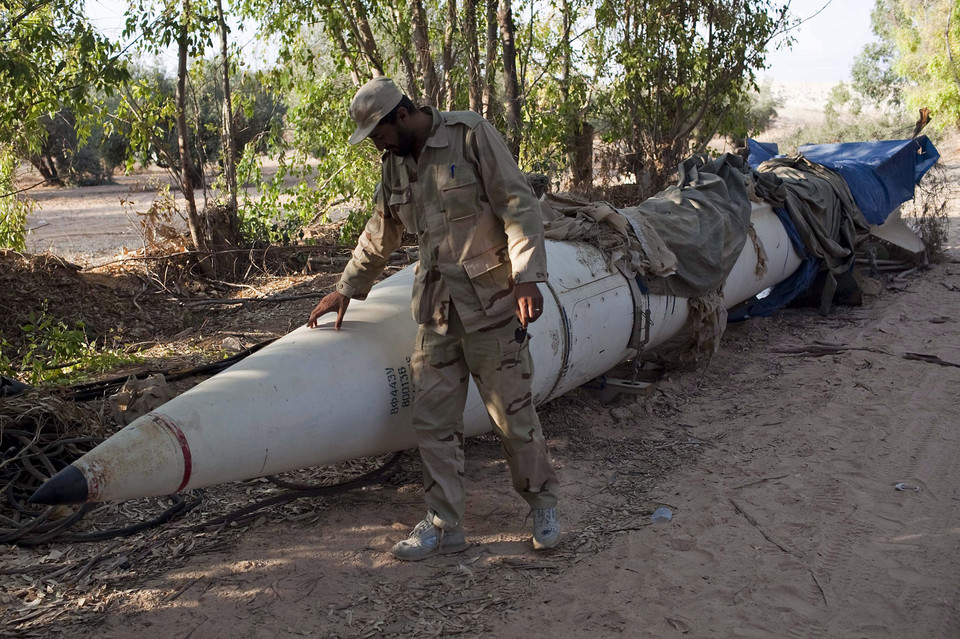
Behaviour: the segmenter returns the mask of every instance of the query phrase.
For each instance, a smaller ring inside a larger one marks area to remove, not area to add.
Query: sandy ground
[[[530,549],[526,508],[511,490],[498,446],[487,436],[468,442],[468,533],[473,546],[461,554],[410,564],[397,563],[386,552],[423,514],[416,459],[404,460],[401,480],[326,500],[310,523],[260,524],[225,551],[190,554],[180,567],[126,587],[108,608],[80,626],[50,627],[50,635],[95,638],[219,638],[452,636],[533,637],[778,637],[960,638],[960,402],[960,243],[955,192],[949,260],[926,271],[888,280],[861,308],[836,308],[829,317],[794,309],[729,327],[723,347],[703,371],[669,373],[650,397],[624,397],[606,406],[580,390],[542,407],[544,428],[561,474],[565,538],[557,550],[537,554]],[[109,234],[95,231],[95,223],[110,216],[105,204],[76,209],[82,221],[59,219],[50,195],[40,216],[51,222],[31,236],[31,246],[92,258],[106,256],[124,241],[115,212]],[[650,512],[665,505],[675,513],[670,523],[650,523]],[[820,342],[837,347],[820,356],[781,351],[813,347]],[[960,171],[954,152],[950,167],[955,185]]]
[[[960,441],[959,368],[904,358],[914,352],[960,363],[960,266],[953,262],[893,283],[863,308],[839,309],[829,318],[796,310],[733,327],[707,371],[671,375],[648,401],[619,400],[611,409],[574,392],[543,409],[544,426],[561,472],[566,539],[556,551],[537,555],[528,546],[523,506],[511,492],[497,446],[485,439],[468,445],[468,532],[475,545],[464,553],[411,565],[394,561],[385,552],[421,515],[421,494],[415,482],[344,496],[311,525],[263,525],[228,552],[191,557],[185,565],[145,583],[103,614],[103,622],[78,637],[330,637],[454,635],[527,638],[532,636],[731,637],[960,637]],[[672,473],[638,472],[650,450],[669,448],[703,451],[681,459]],[[851,349],[822,357],[800,357],[777,352],[819,342],[842,345]],[[670,523],[648,524],[651,509],[666,504],[675,512]]]

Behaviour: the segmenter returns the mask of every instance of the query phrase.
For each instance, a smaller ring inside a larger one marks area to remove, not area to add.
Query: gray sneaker
[[[465,550],[469,545],[465,540],[463,530],[451,531],[446,531],[436,526],[427,518],[418,523],[408,538],[397,543],[390,551],[396,558],[406,561],[419,561],[440,554],[456,553]]]
[[[558,517],[556,507],[544,509],[533,509],[533,545],[536,550],[542,550],[552,548],[559,542],[561,534],[561,528]]]

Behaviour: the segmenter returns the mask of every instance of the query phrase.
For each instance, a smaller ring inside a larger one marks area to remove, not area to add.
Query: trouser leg
[[[468,385],[468,374],[460,343],[461,337],[456,335],[441,335],[421,327],[418,333],[416,346],[411,362],[415,391],[413,410],[413,423],[418,435],[418,441],[422,462],[425,499],[428,510],[433,516],[433,524],[445,530],[455,530],[461,527],[465,505],[463,430],[463,415]]]
[[[470,333],[464,337],[464,355],[504,449],[515,489],[533,508],[550,508],[556,505],[559,482],[545,443],[540,424],[532,399],[532,384],[533,366],[526,338],[522,344],[515,341],[515,331],[520,322],[513,322],[507,326],[491,331]]]

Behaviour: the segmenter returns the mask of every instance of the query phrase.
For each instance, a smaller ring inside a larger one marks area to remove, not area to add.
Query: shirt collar
[[[430,147],[439,148],[449,145],[447,128],[443,121],[443,118],[439,110],[431,106],[420,107],[420,111],[429,115],[432,117],[432,126],[430,135],[425,143],[424,148]],[[416,169],[416,162],[414,162],[412,157],[405,157],[386,152],[385,153],[390,155],[397,166],[407,165],[414,170]]]
[[[443,121],[441,113],[435,107],[429,106],[421,107],[421,111],[432,116],[432,125],[431,134],[425,143],[425,147],[444,147],[448,145],[447,128]]]

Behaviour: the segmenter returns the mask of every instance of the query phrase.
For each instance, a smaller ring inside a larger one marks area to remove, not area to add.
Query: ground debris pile
[[[108,274],[83,272],[81,268],[51,254],[31,255],[0,249],[0,297],[7,312],[0,314],[0,333],[3,355],[17,364],[30,344],[42,338],[37,331],[28,328],[46,323],[61,324],[67,330],[80,330],[86,341],[100,348],[120,347],[158,335],[173,334],[182,328],[181,317],[175,306],[162,299],[151,299],[147,310],[139,299],[147,292],[148,286],[133,274]]]

